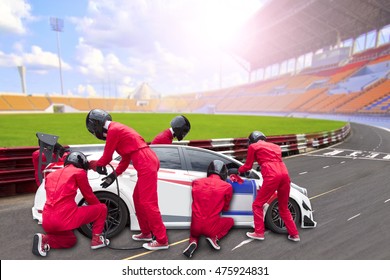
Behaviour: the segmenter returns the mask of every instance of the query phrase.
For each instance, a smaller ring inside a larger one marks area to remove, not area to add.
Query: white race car
[[[217,152],[201,148],[179,145],[150,145],[156,153],[160,161],[160,169],[158,173],[158,196],[159,206],[163,221],[167,229],[189,229],[191,220],[191,205],[192,201],[191,190],[192,181],[198,178],[205,177],[208,165],[213,160],[221,160],[226,164],[229,171],[237,170],[243,163],[233,158]],[[124,173],[109,187],[104,189],[100,186],[102,175],[92,171],[88,171],[89,182],[99,200],[108,206],[108,214],[106,226],[107,237],[112,237],[118,234],[129,224],[131,230],[140,230],[132,198],[134,188],[137,181],[137,173],[131,164]],[[227,180],[233,187],[233,197],[229,211],[223,212],[223,216],[232,217],[237,227],[254,227],[253,220],[252,204],[262,183],[262,175],[253,169],[245,174],[244,183],[240,184]],[[296,224],[302,228],[313,228],[317,226],[313,218],[313,213],[306,189],[291,183],[289,207]],[[268,229],[278,233],[286,233],[286,228],[278,213],[278,201],[275,193],[264,207],[265,224]],[[42,223],[42,211],[46,198],[44,180],[36,192],[32,214],[34,219]],[[70,146],[70,150],[83,152],[89,160],[101,158],[104,145],[91,145],[89,146]],[[52,172],[57,169],[63,168],[63,163],[52,163],[45,169],[44,173]],[[79,228],[80,232],[87,236],[91,237],[91,224]],[[75,198],[78,205],[82,205],[85,203],[80,191]],[[115,168],[119,164],[120,157],[115,154],[116,158],[111,162],[111,166]]]

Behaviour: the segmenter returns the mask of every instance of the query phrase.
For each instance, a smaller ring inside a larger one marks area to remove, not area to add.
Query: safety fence
[[[337,130],[311,134],[296,134],[276,136],[267,136],[267,142],[275,143],[281,147],[283,156],[287,156],[306,152],[313,149],[322,148],[339,142],[345,139],[350,134],[350,125],[349,123]],[[178,144],[192,146],[204,148],[219,152],[233,157],[241,161],[245,159],[248,145],[248,138],[227,138],[225,139],[194,140],[175,142],[173,143]]]
[[[10,196],[27,193],[35,192],[37,188],[34,176],[34,170],[32,160],[32,153],[40,148],[37,146],[34,147],[0,148],[0,197]],[[298,134],[275,136],[268,136],[267,141],[281,146],[283,156],[287,156],[306,152],[310,150],[321,148],[343,141],[349,134],[351,129],[349,124],[346,125],[340,129],[332,131],[312,134]],[[247,150],[248,138],[227,138],[225,139],[195,140],[183,141],[174,141],[174,144],[193,146],[207,149],[219,152],[230,156],[242,161],[245,159]],[[88,150],[89,147],[94,149],[98,146],[104,147],[101,145],[83,145],[83,150]]]

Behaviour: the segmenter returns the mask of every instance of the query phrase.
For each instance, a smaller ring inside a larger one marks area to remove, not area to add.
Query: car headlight
[[[293,183],[291,183],[291,187],[292,187],[297,190],[301,193],[307,197],[308,196],[307,193],[307,189],[302,187],[300,187],[297,185]]]

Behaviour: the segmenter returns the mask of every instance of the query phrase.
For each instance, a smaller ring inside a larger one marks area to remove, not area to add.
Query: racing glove
[[[103,178],[102,179],[103,182],[99,185],[103,188],[106,188],[110,186],[115,180],[116,179],[116,175],[115,172],[113,172],[107,176]]]
[[[107,171],[106,167],[104,166],[96,166],[96,172],[97,172],[102,175],[106,175],[108,174]]]

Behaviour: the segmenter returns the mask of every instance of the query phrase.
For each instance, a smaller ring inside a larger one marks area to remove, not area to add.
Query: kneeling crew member
[[[190,258],[197,247],[199,238],[202,235],[206,236],[206,239],[215,250],[221,250],[218,241],[221,239],[227,234],[234,224],[234,219],[227,217],[221,217],[220,215],[222,211],[227,211],[229,208],[233,193],[233,187],[226,181],[228,173],[226,165],[221,160],[214,160],[209,164],[207,172],[207,177],[199,179],[193,181],[192,186],[192,199],[193,197],[189,245],[183,252],[183,254]]]
[[[58,249],[65,248],[71,248],[76,244],[77,239],[73,231],[83,225],[93,223],[92,228],[92,234],[91,249],[97,249],[105,246],[109,244],[109,240],[102,236],[107,214],[107,208],[105,204],[100,202],[93,192],[87,178],[88,162],[86,156],[80,152],[71,152],[66,158],[64,164],[64,168],[55,171],[47,175],[45,180],[46,200],[42,215],[42,226],[47,234],[37,233],[34,235],[33,242],[32,253],[38,256],[45,257],[50,248]],[[78,206],[75,201],[76,194],[79,188],[88,206]]]

